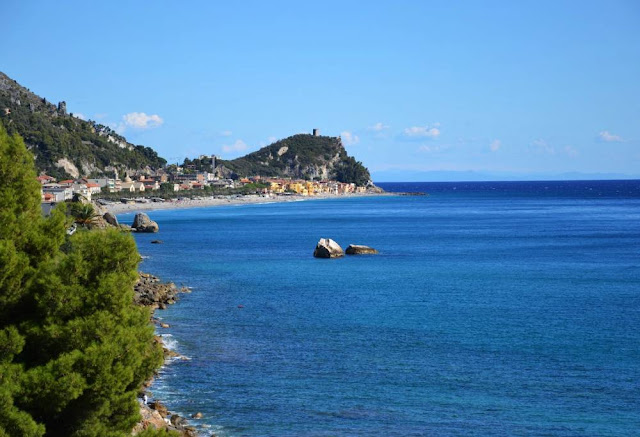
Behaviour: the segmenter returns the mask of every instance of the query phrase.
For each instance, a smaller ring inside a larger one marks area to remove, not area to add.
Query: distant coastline
[[[222,196],[204,197],[197,199],[188,199],[159,202],[138,203],[128,204],[117,202],[101,205],[101,208],[113,214],[120,214],[137,212],[142,211],[178,209],[238,205],[292,202],[309,200],[351,198],[381,196],[398,195],[398,193],[370,193],[359,193],[335,195],[328,194],[324,194],[312,196],[292,195],[282,196],[267,196],[269,197],[255,195],[233,196]]]

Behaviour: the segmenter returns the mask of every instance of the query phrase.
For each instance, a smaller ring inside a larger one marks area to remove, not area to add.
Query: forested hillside
[[[22,136],[27,146],[34,156],[37,170],[58,178],[87,176],[98,177],[105,175],[113,175],[114,171],[125,172],[130,169],[155,168],[161,167],[167,163],[151,148],[139,145],[134,145],[108,127],[92,121],[84,121],[67,113],[65,103],[61,102],[55,105],[32,92],[4,74],[0,71],[0,119],[10,134],[17,133]]]
[[[246,156],[229,161],[219,161],[220,165],[240,176],[251,176],[288,177],[312,180],[328,179],[357,184],[362,187],[370,182],[370,172],[359,162],[347,154],[339,137],[319,136],[304,134],[299,134],[278,141]]]

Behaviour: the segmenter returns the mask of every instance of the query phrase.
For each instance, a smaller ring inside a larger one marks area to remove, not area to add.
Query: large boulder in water
[[[138,213],[135,217],[131,228],[137,232],[141,232],[154,233],[160,231],[157,223],[149,218],[149,216],[145,213]]]
[[[350,244],[346,250],[346,254],[349,255],[373,254],[378,254],[379,252],[375,249],[371,247],[363,245],[358,245]]]
[[[334,240],[330,239],[321,238],[318,243],[314,251],[313,256],[319,258],[331,258],[340,257],[344,256],[344,252],[342,248]]]
[[[119,225],[118,221],[115,215],[110,212],[106,212],[103,216],[103,219],[109,224],[113,226],[118,227]]]

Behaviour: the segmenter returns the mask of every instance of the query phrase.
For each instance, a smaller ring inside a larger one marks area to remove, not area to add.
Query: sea
[[[382,183],[378,185],[394,195],[174,210],[149,211],[160,227],[159,234],[135,234],[144,271],[192,288],[177,304],[155,314],[171,327],[158,330],[166,343],[185,357],[165,364],[151,388],[152,396],[161,400],[171,411],[187,417],[200,411],[204,418],[190,421],[204,436],[640,436],[640,180],[625,181]],[[380,254],[318,260],[311,255],[319,238],[331,238],[344,247],[359,243],[377,248]],[[123,213],[119,220],[128,223],[134,217]],[[399,195],[403,192],[426,193],[422,195]]]

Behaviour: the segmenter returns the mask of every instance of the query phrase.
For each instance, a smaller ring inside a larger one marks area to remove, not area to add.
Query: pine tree
[[[41,216],[39,193],[32,157],[18,136],[9,136],[0,124],[0,436],[127,436],[139,418],[136,395],[140,386],[162,362],[162,350],[153,341],[153,329],[149,322],[149,311],[133,305],[133,287],[139,257],[132,237],[115,231],[84,231],[67,238],[65,230],[67,224],[63,208],[57,209],[46,219]]]

